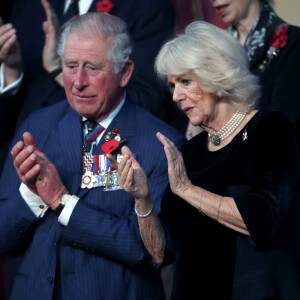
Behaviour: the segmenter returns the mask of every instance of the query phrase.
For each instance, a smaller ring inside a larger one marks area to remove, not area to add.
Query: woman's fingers
[[[174,143],[162,134],[158,132],[157,135],[158,140],[164,145],[164,149],[167,159],[169,163],[175,163],[177,158],[180,156],[180,153]]]
[[[115,160],[113,155],[111,154],[106,154],[106,156],[109,161],[110,165],[112,168],[113,169],[118,170],[118,162]]]
[[[132,172],[130,172],[131,167],[132,163],[129,156],[126,154],[124,155],[119,163],[115,160],[113,155],[109,154],[106,155],[109,161],[112,168],[117,170],[120,184],[125,188],[126,186],[127,188],[129,184],[128,182],[132,183]]]
[[[134,191],[133,185],[134,177],[134,171],[132,167],[130,167],[127,174],[126,179],[125,183],[124,181],[124,186],[125,190],[129,191],[130,192]]]
[[[123,163],[122,168],[122,169],[119,168],[118,170],[119,182],[123,185],[125,185],[126,181],[127,181],[128,173],[131,167],[131,161],[128,159],[126,159],[125,164],[123,160],[123,162],[121,161],[125,158],[123,157],[124,158],[120,161]],[[122,164],[120,162],[119,166]]]

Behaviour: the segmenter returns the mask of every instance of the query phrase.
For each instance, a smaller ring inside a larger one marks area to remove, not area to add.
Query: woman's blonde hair
[[[257,79],[248,69],[248,58],[243,48],[235,38],[225,31],[211,24],[201,21],[196,21],[187,26],[183,34],[181,34],[164,44],[156,58],[155,67],[158,76],[164,79],[171,75],[193,74],[197,77],[199,85],[205,92],[219,96],[223,96],[225,101],[242,111],[250,111],[254,106],[255,101],[259,95],[259,87]]]

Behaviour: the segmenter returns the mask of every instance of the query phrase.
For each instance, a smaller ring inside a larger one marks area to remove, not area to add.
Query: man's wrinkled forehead
[[[67,37],[64,49],[63,56],[63,60],[67,59],[71,55],[89,55],[93,58],[97,57],[103,59],[101,60],[106,60],[108,56],[108,52],[111,45],[111,38],[105,38],[99,37],[101,36],[96,37],[89,33],[85,31],[86,32],[76,32],[72,33]]]

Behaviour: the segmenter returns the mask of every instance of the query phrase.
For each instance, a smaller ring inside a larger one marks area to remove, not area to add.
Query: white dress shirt
[[[79,0],[78,5],[79,9],[79,13],[80,15],[85,13],[88,12],[89,9],[93,1],[94,0]],[[65,14],[70,4],[71,0],[67,0],[65,1],[64,14]]]
[[[2,63],[0,67],[0,95],[2,94],[15,95],[18,91],[21,85],[23,77],[23,72],[21,72],[20,76],[17,81],[14,82],[9,85],[5,86],[4,73],[4,64]]]

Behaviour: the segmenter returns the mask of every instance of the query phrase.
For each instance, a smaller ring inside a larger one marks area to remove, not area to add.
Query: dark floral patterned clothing
[[[251,72],[259,77],[259,81],[262,87],[261,92],[261,96],[257,103],[257,109],[267,108],[266,107],[284,112],[295,126],[297,138],[300,144],[300,61],[299,57],[300,51],[300,28],[289,24],[280,18],[268,4],[264,4],[259,17],[253,26],[248,36],[244,47],[248,54]],[[286,31],[282,36],[285,40],[273,54],[271,47],[274,43],[274,39],[278,33],[282,30],[282,25],[287,25]],[[233,34],[235,30],[233,26],[229,26],[227,30]]]

